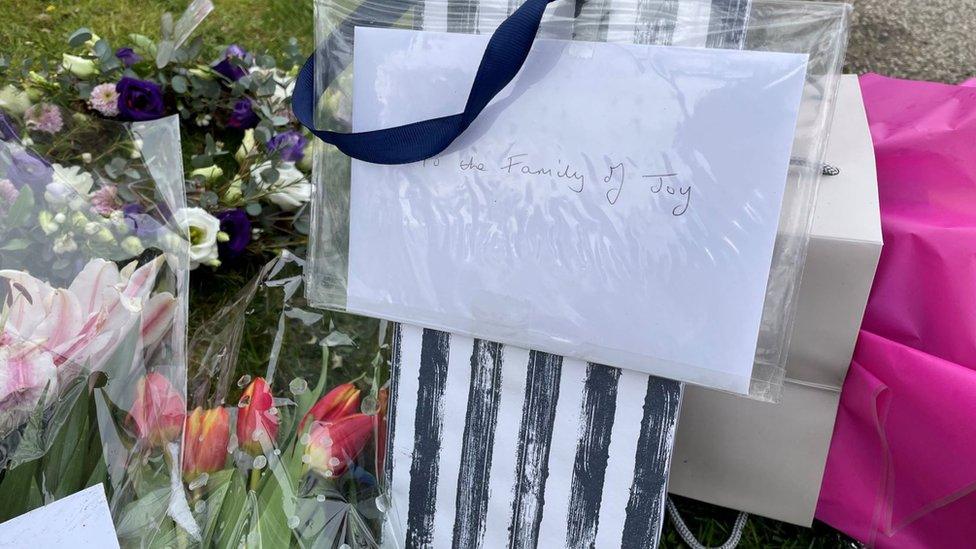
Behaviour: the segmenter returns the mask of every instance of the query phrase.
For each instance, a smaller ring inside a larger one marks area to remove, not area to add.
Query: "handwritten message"
[[[520,73],[439,157],[407,165],[381,165],[352,161],[349,193],[348,262],[344,269],[344,307],[351,312],[400,321],[743,393],[748,393],[805,73],[803,55],[537,39]],[[358,27],[355,37],[352,130],[369,131],[449,115],[463,109],[488,36]]]
[[[456,167],[459,173],[475,171],[481,173],[492,172],[502,175],[526,176],[566,182],[566,188],[578,194],[582,194],[589,184],[603,185],[600,190],[606,189],[604,195],[608,204],[612,206],[617,204],[623,194],[625,185],[631,186],[630,178],[639,178],[644,187],[650,192],[650,196],[661,199],[670,198],[674,204],[670,211],[675,218],[684,215],[690,207],[692,191],[692,184],[682,185],[677,173],[644,173],[632,166],[629,170],[623,162],[607,162],[606,169],[596,176],[597,181],[588,181],[586,173],[557,158],[557,166],[546,166],[542,164],[535,164],[529,153],[518,153],[506,156],[501,166],[490,164],[472,155],[462,155],[457,162]],[[448,165],[439,156],[420,162],[422,168],[437,168]]]

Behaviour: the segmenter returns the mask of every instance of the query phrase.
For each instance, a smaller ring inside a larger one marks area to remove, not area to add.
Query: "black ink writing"
[[[567,188],[580,195],[584,190],[587,175],[558,159],[556,165],[542,166],[533,164],[528,153],[518,153],[507,156],[498,170],[507,175],[521,175],[545,178],[551,180],[569,180]],[[680,202],[671,207],[671,214],[676,217],[683,216],[690,208],[692,185],[683,186],[678,179],[678,174],[673,172],[645,174],[640,177],[650,180],[649,190],[652,196],[673,197]],[[627,171],[624,162],[615,163],[608,160],[607,173],[602,179],[609,186],[604,196],[610,206],[616,205],[621,197],[624,185],[627,180]],[[486,172],[490,169],[473,154],[459,160],[456,168],[463,172],[470,171]],[[435,157],[422,161],[421,167],[440,166],[440,157]],[[596,172],[595,167],[589,166],[589,172]],[[628,191],[628,196],[633,195],[636,191]]]
[[[675,206],[672,210],[672,215],[677,216],[683,215],[689,207],[692,188],[690,184],[686,187],[677,186],[677,187],[665,183],[666,178],[670,184],[677,174],[675,173],[665,173],[663,174],[652,174],[642,175],[643,178],[655,180],[650,187],[650,191],[654,194],[658,194],[663,191],[669,195],[673,195],[677,192],[681,196],[685,197],[684,202]]]
[[[475,170],[484,172],[486,168],[484,163],[479,162],[475,162],[474,157],[469,157],[467,161],[461,159],[459,166],[461,171],[465,171],[473,169]]]
[[[604,179],[604,183],[609,183],[614,180],[615,173],[619,179],[617,187],[609,189],[605,195],[609,203],[612,205],[616,204],[622,190],[623,184],[625,177],[625,169],[623,163],[620,163],[610,166],[610,172]]]

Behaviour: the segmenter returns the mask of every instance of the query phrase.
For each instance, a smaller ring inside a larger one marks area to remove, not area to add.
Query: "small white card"
[[[18,549],[28,547],[35,549],[75,548],[80,549],[117,549],[119,546],[103,486],[99,484],[61,499],[0,524],[0,548]]]
[[[537,40],[521,72],[447,152],[437,158],[401,167],[352,162],[347,309],[352,312],[411,323],[747,394],[806,68],[806,55],[552,40]],[[354,56],[353,130],[371,130],[461,112],[489,36],[357,27]]]

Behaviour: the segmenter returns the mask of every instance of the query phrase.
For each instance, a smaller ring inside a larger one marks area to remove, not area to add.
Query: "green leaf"
[[[34,208],[35,203],[33,191],[29,186],[23,186],[20,190],[17,198],[11,206],[6,216],[6,226],[11,228],[24,226],[30,218]]]
[[[103,39],[99,39],[94,45],[93,50],[96,56],[103,62],[110,58],[114,58],[114,54],[107,40]]]
[[[206,501],[206,517],[202,522],[204,526],[202,534],[202,547],[210,547],[216,531],[225,499],[236,477],[240,481],[240,475],[234,468],[217,472],[211,475],[206,485],[207,494]]]
[[[174,91],[179,94],[183,94],[187,92],[189,84],[188,80],[184,76],[180,75],[175,75],[172,79],[170,83]]]
[[[0,247],[0,250],[7,251],[20,251],[25,249],[30,246],[30,242],[26,239],[20,238],[14,238],[10,239]]]
[[[237,549],[244,535],[247,522],[254,501],[253,497],[248,497],[248,492],[243,478],[240,474],[232,474],[230,479],[228,488],[221,507],[215,530],[211,534],[212,547],[223,549]],[[236,473],[236,469],[230,472]]]
[[[259,540],[259,547],[268,548],[290,547],[293,531],[288,523],[290,517],[297,516],[295,489],[295,478],[291,477],[279,456],[271,455],[268,460],[268,468],[258,493],[258,505],[259,513],[257,523],[253,524],[249,538],[253,535]]]
[[[101,457],[101,442],[97,429],[97,423],[87,384],[83,381],[71,387],[76,396],[72,405],[68,406],[63,405],[56,407],[53,423],[57,420],[64,423],[59,427],[49,425],[46,434],[48,438],[55,435],[42,460],[44,464],[43,483],[42,489],[56,500],[84,489]]]
[[[37,482],[36,476],[41,461],[36,460],[24,463],[7,470],[0,485],[0,494],[4,495],[0,500],[0,523],[20,515],[27,511],[43,504],[43,495]]]
[[[157,48],[155,42],[145,35],[133,33],[128,35],[129,38],[135,46],[143,52],[151,56],[155,56]]]
[[[128,539],[139,540],[144,536],[147,529],[155,527],[159,523],[160,517],[165,516],[170,497],[170,487],[163,487],[146,494],[132,502],[125,508],[117,525],[117,534],[120,539]]]
[[[78,47],[80,46],[92,38],[92,34],[89,28],[82,27],[76,30],[69,36],[68,41],[69,46],[74,47]]]
[[[204,154],[200,155],[195,155],[191,157],[191,166],[194,168],[202,168],[210,166],[214,163],[213,158],[210,154]]]
[[[253,202],[246,205],[245,209],[248,214],[254,217],[260,216],[262,210],[262,206],[257,202]]]

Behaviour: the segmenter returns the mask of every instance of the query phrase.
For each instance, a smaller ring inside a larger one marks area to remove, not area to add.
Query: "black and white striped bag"
[[[396,327],[386,472],[392,491],[384,547],[476,549],[618,547],[644,549],[658,546],[664,514],[667,480],[682,384],[639,373],[405,325]],[[574,21],[572,28],[543,22],[542,37],[718,48],[741,48],[751,0],[578,0],[549,7]],[[414,28],[433,31],[490,33],[520,2],[450,0],[419,3]]]

